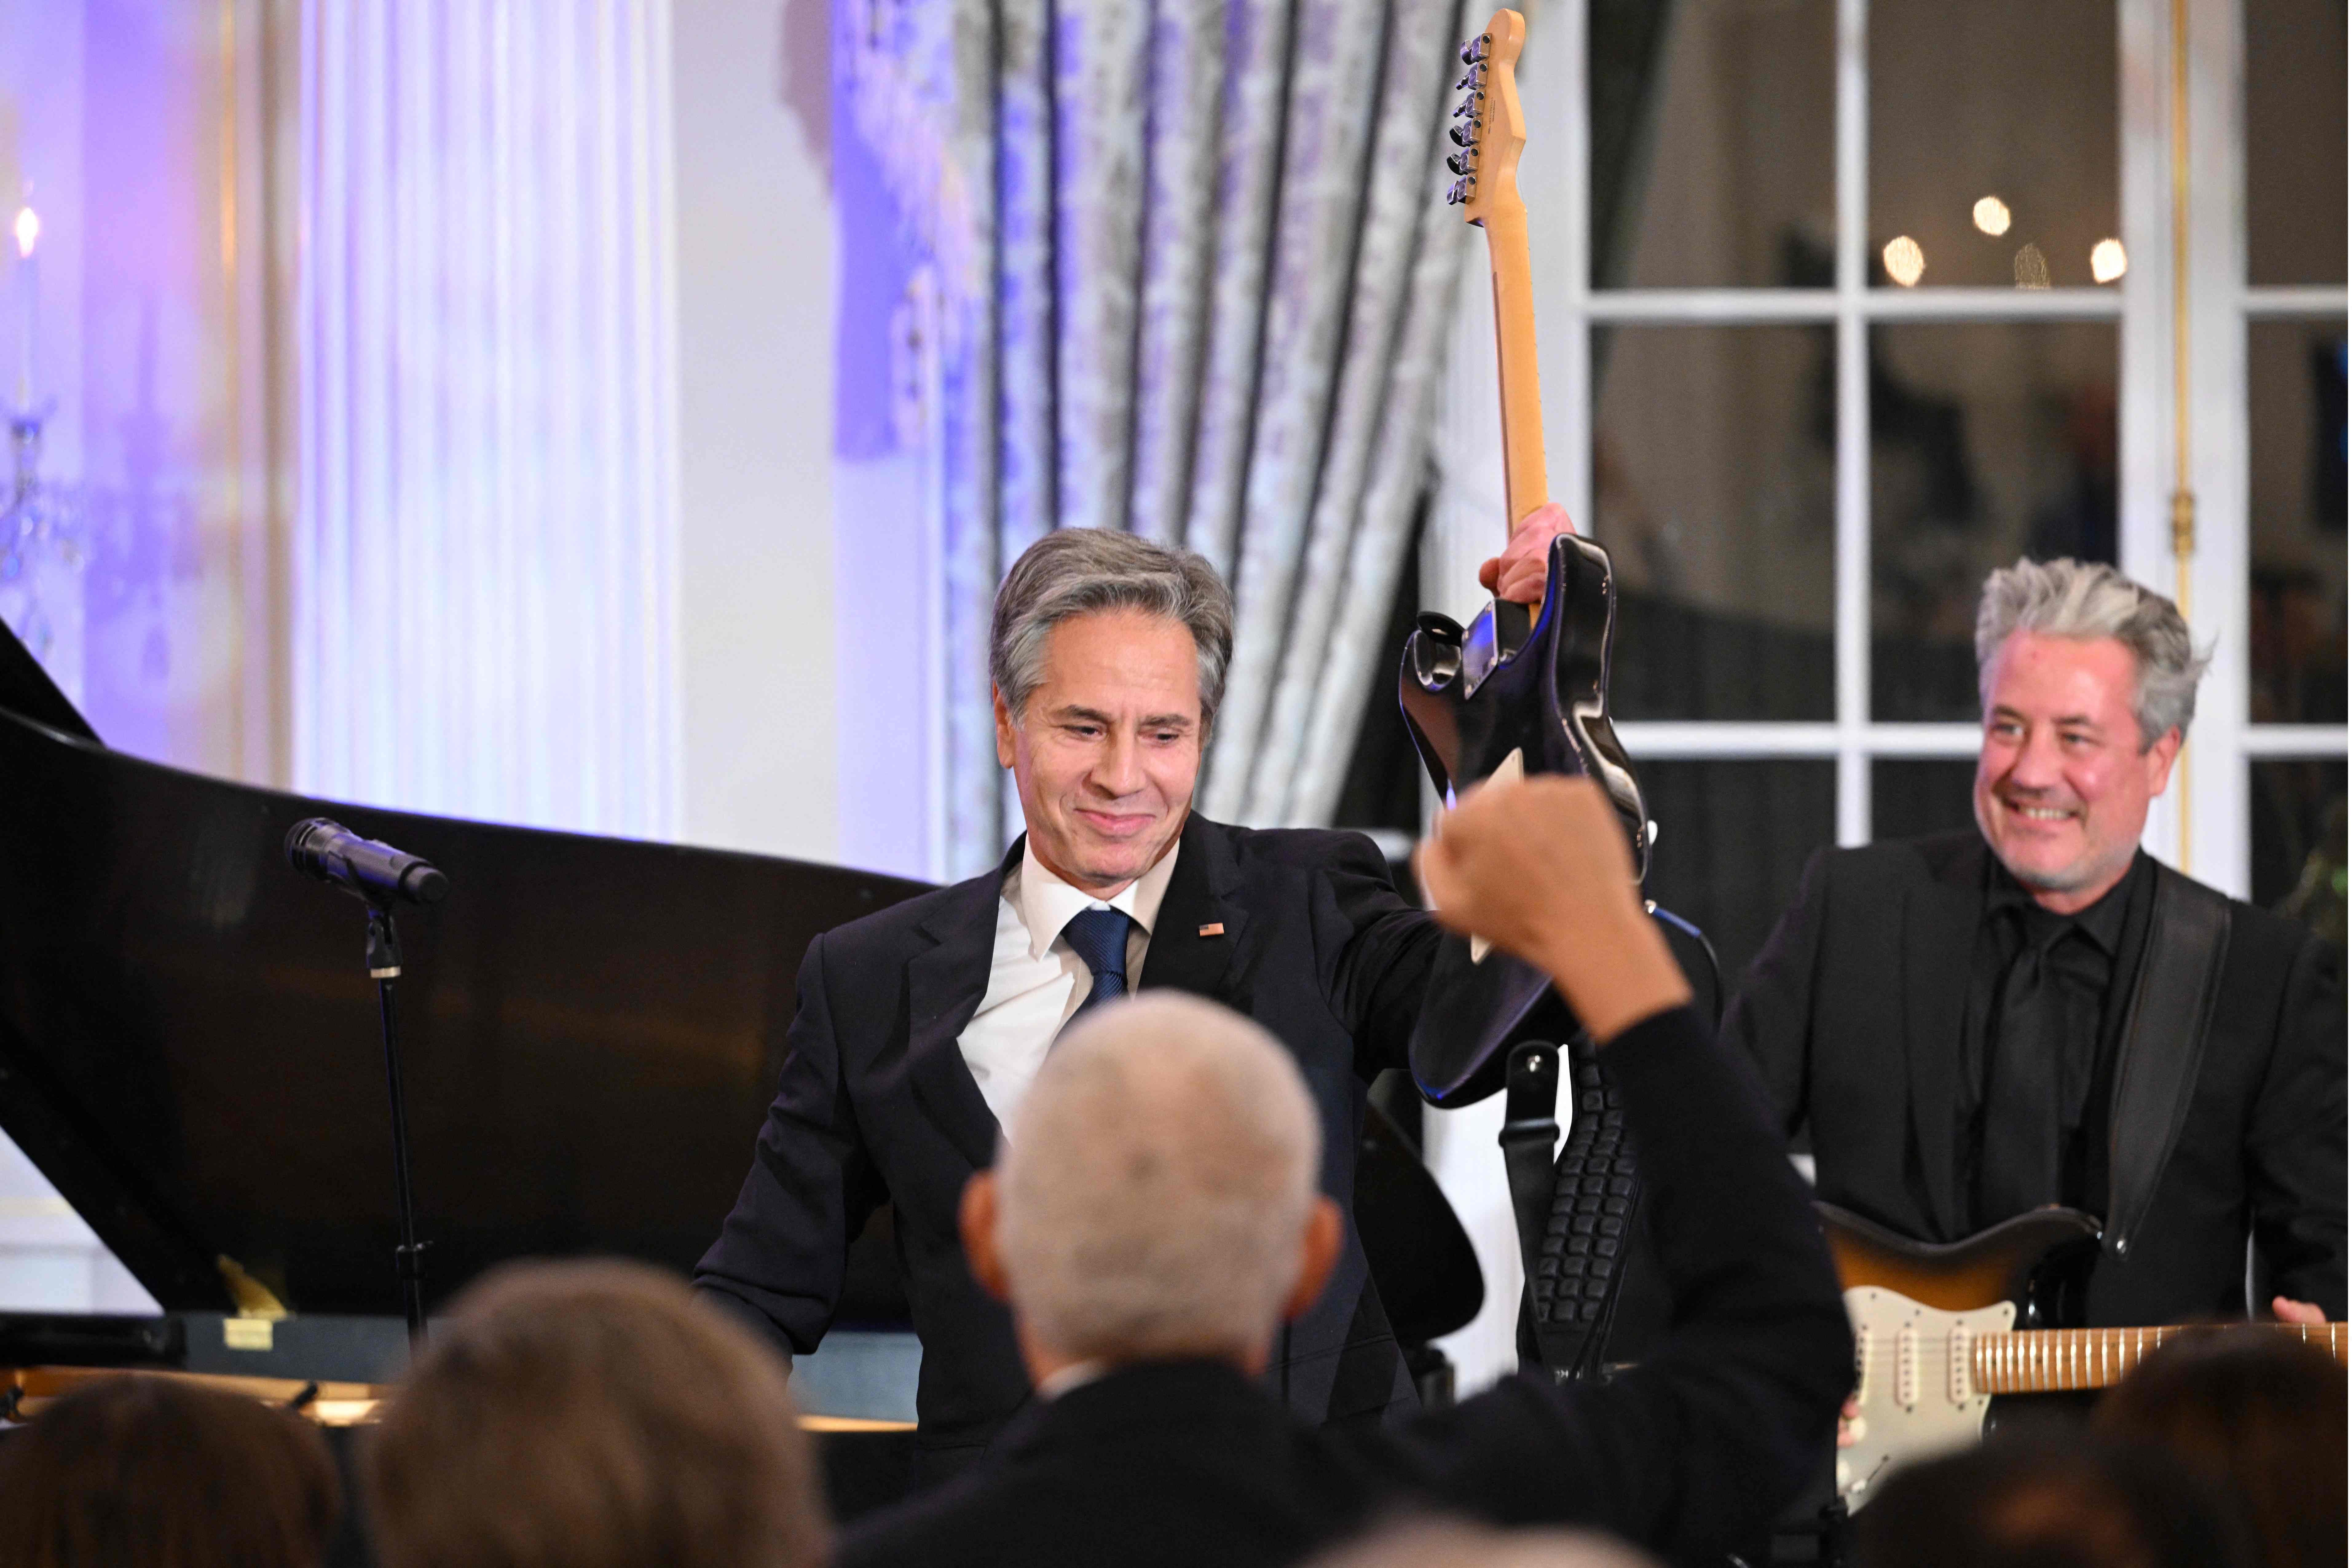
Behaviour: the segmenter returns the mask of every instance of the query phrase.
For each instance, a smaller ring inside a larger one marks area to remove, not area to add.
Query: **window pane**
[[[2339,321],[2251,322],[2248,342],[2250,595],[2249,601],[2249,718],[2255,722],[2344,722],[2346,716],[2346,538],[2347,503],[2345,328]]]
[[[2256,284],[2342,283],[2346,279],[2347,31],[2345,0],[2247,0],[2244,15],[2247,241],[2250,280]]]
[[[1735,991],[1741,976],[1794,894],[1808,857],[1834,839],[1835,763],[1825,760],[1641,761],[1634,763],[1651,815],[1660,826],[1645,891],[1663,907],[1697,924],[1708,935],[1723,964],[1727,986]]]
[[[1594,0],[1589,14],[1594,286],[1829,286],[1834,246],[1834,6],[1832,0]]]
[[[1977,719],[1972,635],[1976,603],[1986,574],[2023,555],[2115,561],[2116,534],[2116,330],[2105,321],[1882,325],[1871,331],[1872,710],[1877,719],[1895,721]]]
[[[2250,764],[2251,902],[2310,924],[2342,948],[2347,932],[2346,809],[2347,764],[2342,758],[2332,759],[2258,761]]]
[[[1874,840],[1888,840],[1975,827],[1972,795],[1975,769],[1974,760],[1940,759],[1881,759],[1872,763],[1872,836]]]
[[[2118,236],[2116,9],[2084,0],[1873,0],[1869,14],[1869,236],[1876,280],[1886,282],[1886,247],[1900,236],[1912,239],[1925,266],[1909,280],[1932,285],[2092,285],[2094,247]]]
[[[1612,692],[1616,712],[1629,719],[1825,719],[1833,716],[1833,484],[1831,328],[1818,327],[1643,326],[1594,331],[1594,534],[1612,552],[1618,577],[1620,618]]]

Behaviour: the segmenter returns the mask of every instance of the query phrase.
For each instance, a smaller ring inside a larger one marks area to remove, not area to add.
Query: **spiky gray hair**
[[[2133,654],[2137,676],[2133,705],[2144,749],[2175,728],[2185,734],[2194,712],[2198,683],[2211,659],[2211,649],[2198,651],[2187,625],[2172,601],[2130,580],[2112,565],[2064,558],[2040,563],[2021,557],[2014,565],[1994,571],[1984,583],[1974,632],[1981,701],[1985,700],[1992,657],[2011,635],[2019,631],[2080,640],[2112,637]]]

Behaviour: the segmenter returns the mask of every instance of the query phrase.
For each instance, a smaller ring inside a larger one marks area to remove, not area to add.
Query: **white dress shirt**
[[[1001,1129],[1005,1124],[1041,1067],[1058,1033],[1092,989],[1092,973],[1060,934],[1071,918],[1087,909],[1118,909],[1132,920],[1127,948],[1128,987],[1131,994],[1139,982],[1150,938],[1181,849],[1175,845],[1139,879],[1108,900],[1095,898],[1046,870],[1025,845],[1022,860],[1005,879],[1000,902],[988,985],[980,1007],[960,1037],[958,1047]]]

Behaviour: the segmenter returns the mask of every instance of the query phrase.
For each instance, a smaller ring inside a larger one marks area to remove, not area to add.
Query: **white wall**
[[[681,492],[680,680],[684,705],[684,838],[694,843],[829,861],[841,852],[836,742],[832,472],[833,341],[835,233],[829,174],[829,37],[827,0],[674,0]]]

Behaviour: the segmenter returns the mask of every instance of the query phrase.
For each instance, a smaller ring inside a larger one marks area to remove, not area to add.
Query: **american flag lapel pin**
[[[1198,935],[1202,938],[1216,937],[1224,935],[1225,928],[1222,921],[1203,923],[1198,929]]]

